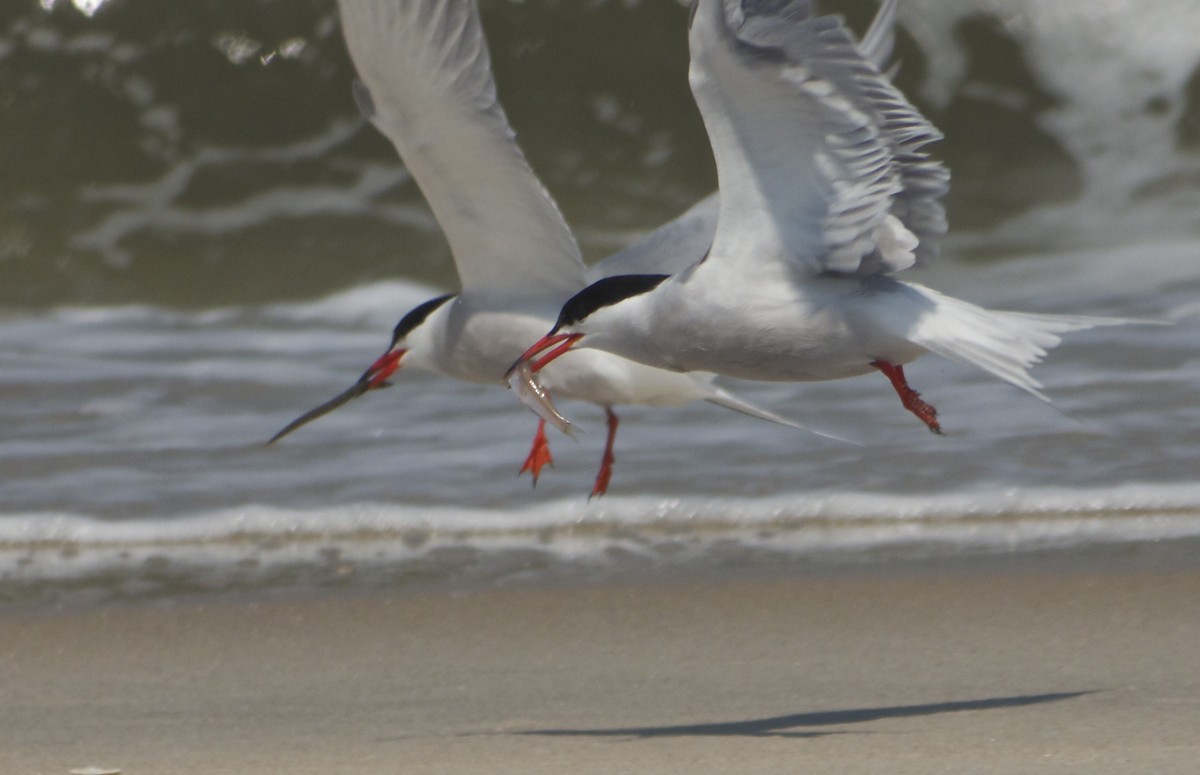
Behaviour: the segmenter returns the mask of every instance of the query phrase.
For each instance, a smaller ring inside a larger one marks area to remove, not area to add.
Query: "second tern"
[[[604,278],[575,295],[561,309],[555,325],[518,360],[537,369],[578,348],[595,348],[663,369],[711,372],[744,379],[779,381],[833,380],[882,371],[906,407],[936,434],[942,431],[936,410],[908,385],[903,366],[929,351],[974,366],[1046,400],[1030,370],[1068,332],[1131,321],[1106,318],[995,311],[893,277],[934,253],[946,226],[941,201],[950,184],[947,172],[924,148],[942,136],[905,98],[871,55],[872,33],[860,45],[838,16],[814,16],[809,0],[757,3],[734,0],[695,0],[689,25],[690,83],[716,159],[721,206],[711,251],[683,271]],[[880,15],[895,15],[896,0],[885,0]]]

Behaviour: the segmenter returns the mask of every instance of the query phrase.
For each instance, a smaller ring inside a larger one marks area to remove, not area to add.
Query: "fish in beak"
[[[575,427],[557,411],[548,393],[537,381],[534,375],[552,361],[569,351],[572,345],[582,338],[583,334],[557,334],[552,331],[523,353],[505,374],[504,380],[508,387],[516,391],[519,400],[537,416],[569,436],[574,436]],[[540,357],[536,357],[547,350],[551,350]]]
[[[519,357],[505,374],[505,381],[510,381],[514,373],[522,366],[528,364],[532,373],[538,372],[554,360],[569,351],[574,344],[583,338],[584,334],[549,333],[528,349]],[[537,356],[547,350],[551,350],[539,358]]]
[[[520,401],[536,415],[568,436],[574,436],[575,427],[557,411],[548,393],[533,376],[533,368],[529,362],[521,362],[510,370],[507,381],[509,387],[515,390]]]

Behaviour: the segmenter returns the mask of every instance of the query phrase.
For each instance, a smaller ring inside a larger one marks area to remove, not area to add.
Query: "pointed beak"
[[[508,381],[513,373],[523,364],[530,363],[532,373],[536,373],[553,361],[570,350],[573,345],[583,338],[583,334],[576,333],[572,334],[549,334],[545,336],[524,352],[513,364],[504,375],[504,382]],[[538,356],[548,350],[544,355]]]
[[[298,417],[273,436],[266,444],[270,445],[299,428],[331,412],[352,400],[372,390],[389,386],[388,378],[399,368],[401,359],[407,351],[402,349],[388,351],[373,363],[362,375],[356,383],[344,392]]]

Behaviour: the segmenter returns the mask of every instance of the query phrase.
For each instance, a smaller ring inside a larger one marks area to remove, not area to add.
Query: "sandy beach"
[[[928,573],[870,573],[725,581],[665,581],[585,586],[520,587],[452,593],[385,593],[289,600],[185,603],[1,614],[0,773],[61,773],[92,765],[128,775],[183,773],[726,773],[1195,773],[1200,759],[1200,577],[1196,570],[999,568]]]

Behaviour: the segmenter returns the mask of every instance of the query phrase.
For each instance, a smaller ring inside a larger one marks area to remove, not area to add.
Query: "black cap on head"
[[[605,278],[591,284],[576,294],[564,304],[552,333],[564,327],[573,325],[585,319],[598,309],[609,306],[631,297],[651,291],[671,276],[663,274],[648,274],[644,275],[619,275]]]
[[[394,329],[392,343],[393,347],[427,319],[435,310],[458,294],[450,293],[427,301],[415,307],[402,317]]]

